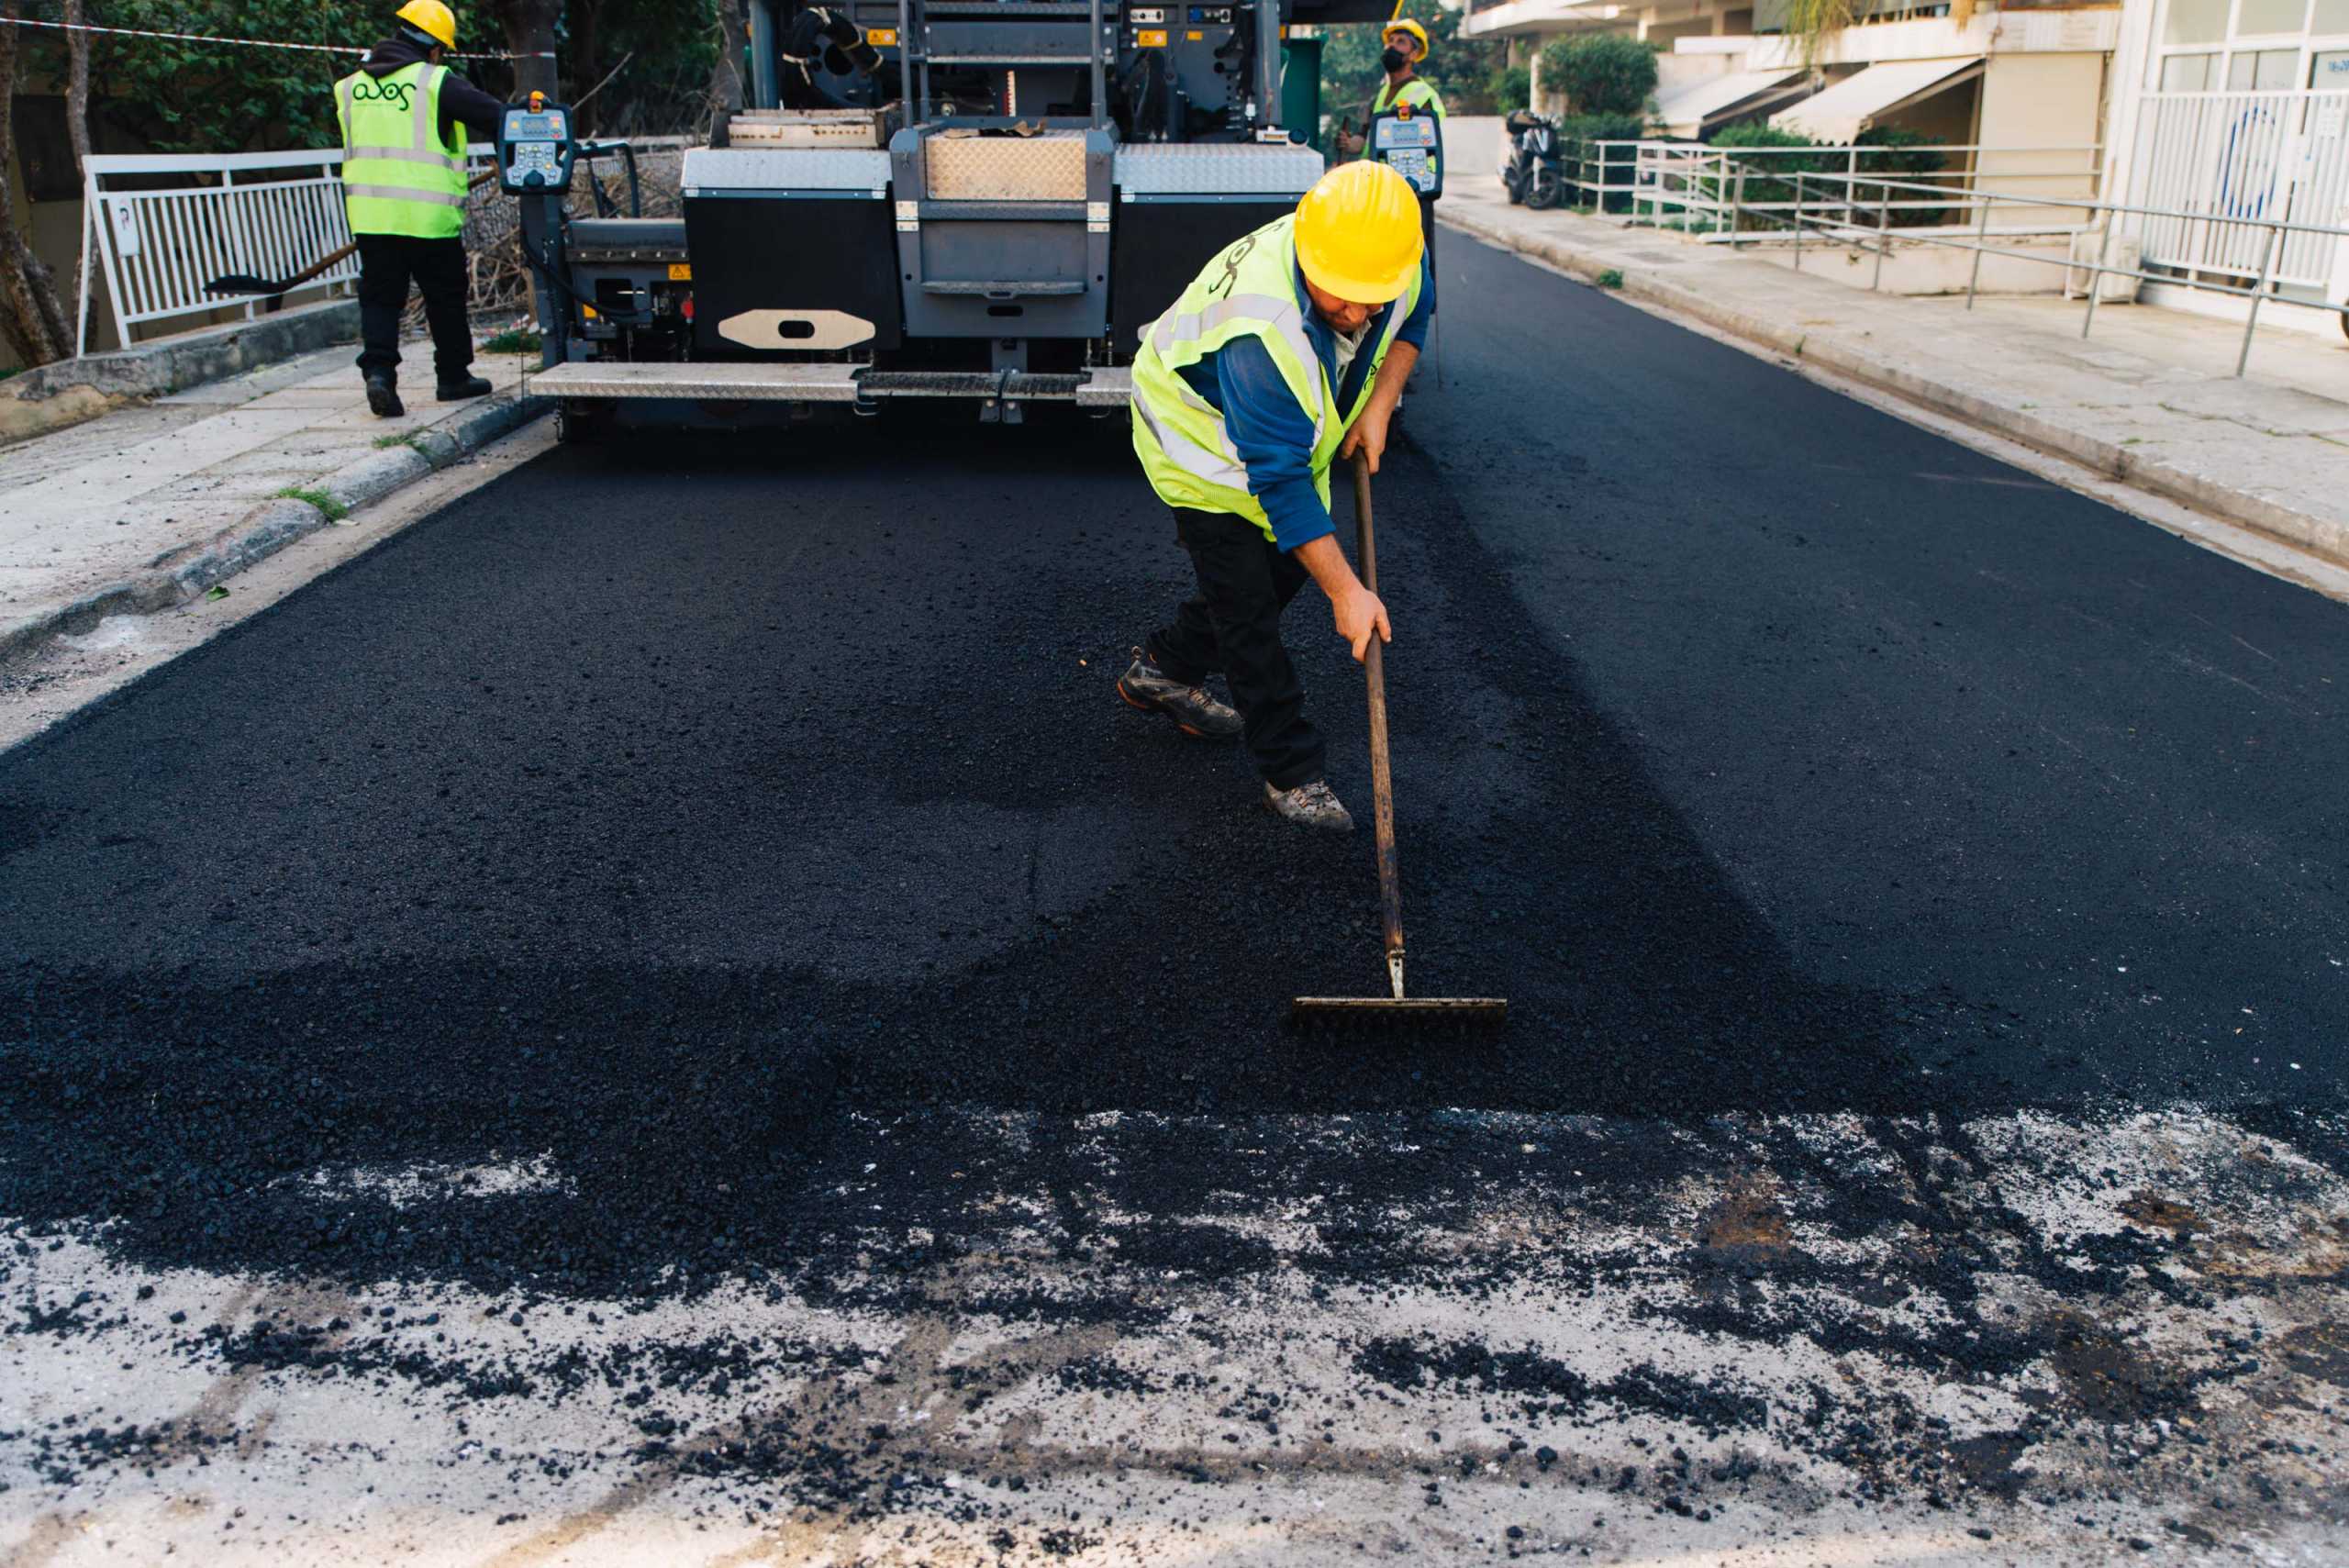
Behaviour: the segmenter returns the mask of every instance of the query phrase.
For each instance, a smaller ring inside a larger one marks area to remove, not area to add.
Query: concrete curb
[[[335,521],[326,509],[300,497],[282,496],[262,503],[209,539],[160,557],[140,573],[62,606],[0,628],[0,662],[12,661],[39,649],[56,637],[87,631],[108,615],[155,613],[192,599]],[[368,505],[457,462],[540,417],[553,406],[550,399],[510,395],[491,399],[317,483],[314,491],[345,510]]]
[[[2137,457],[2129,449],[2001,403],[1993,395],[1867,350],[1844,339],[1799,330],[1715,301],[1697,290],[1606,254],[1555,239],[1530,239],[1484,221],[1480,213],[1443,211],[1444,223],[1475,238],[1542,260],[1589,284],[1606,271],[1620,272],[1621,294],[1691,317],[1788,357],[1804,361],[1933,411],[2290,544],[2336,565],[2349,566],[2349,524],[2310,514],[2167,463]]]
[[[0,382],[0,447],[92,418],[133,399],[175,392],[357,338],[359,327],[357,302],[338,299],[107,354],[86,356],[33,369]]]

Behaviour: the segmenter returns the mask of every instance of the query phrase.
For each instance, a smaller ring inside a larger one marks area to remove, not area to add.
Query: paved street
[[[1378,490],[1405,898],[1418,988],[1511,998],[1497,1040],[1292,1037],[1286,1000],[1383,984],[1370,843],[1309,838],[1257,812],[1246,763],[1123,708],[1109,685],[1187,573],[1117,424],[864,421],[775,442],[650,438],[624,450],[551,450],[0,759],[0,1562],[1453,1562],[1542,1554],[1611,1562],[2338,1562],[2348,1524],[2349,889],[2343,879],[2349,653],[2343,606],[1450,231],[1438,340]],[[1369,814],[1360,680],[1310,592],[1290,617],[1341,795]]]

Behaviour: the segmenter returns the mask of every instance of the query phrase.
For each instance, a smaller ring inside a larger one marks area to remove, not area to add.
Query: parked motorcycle
[[[1505,128],[1511,140],[1510,152],[1501,172],[1505,190],[1511,204],[1522,204],[1536,210],[1555,207],[1564,199],[1565,188],[1559,139],[1553,124],[1545,117],[1523,109],[1513,111],[1505,118]]]

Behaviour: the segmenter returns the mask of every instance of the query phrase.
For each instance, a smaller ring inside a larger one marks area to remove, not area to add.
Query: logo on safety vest
[[[1396,112],[1400,118],[1408,119],[1413,112],[1413,105],[1408,102],[1402,102],[1397,106]]]
[[[410,107],[411,83],[384,81],[363,81],[353,85],[351,95],[354,101],[386,101],[395,103],[404,112]]]

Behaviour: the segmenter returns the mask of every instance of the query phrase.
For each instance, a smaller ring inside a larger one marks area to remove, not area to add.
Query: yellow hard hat
[[[1416,21],[1408,18],[1397,17],[1389,21],[1383,29],[1381,35],[1382,43],[1397,33],[1408,34],[1417,41],[1419,60],[1427,59],[1430,51],[1430,43],[1426,30]]]
[[[454,50],[456,39],[456,25],[452,10],[441,0],[407,0],[395,14],[395,17],[437,40],[443,48]]]
[[[1384,162],[1364,160],[1343,163],[1327,172],[1299,201],[1294,229],[1298,262],[1309,283],[1350,303],[1377,305],[1398,298],[1419,266],[1424,244],[1419,200],[1408,180]]]

